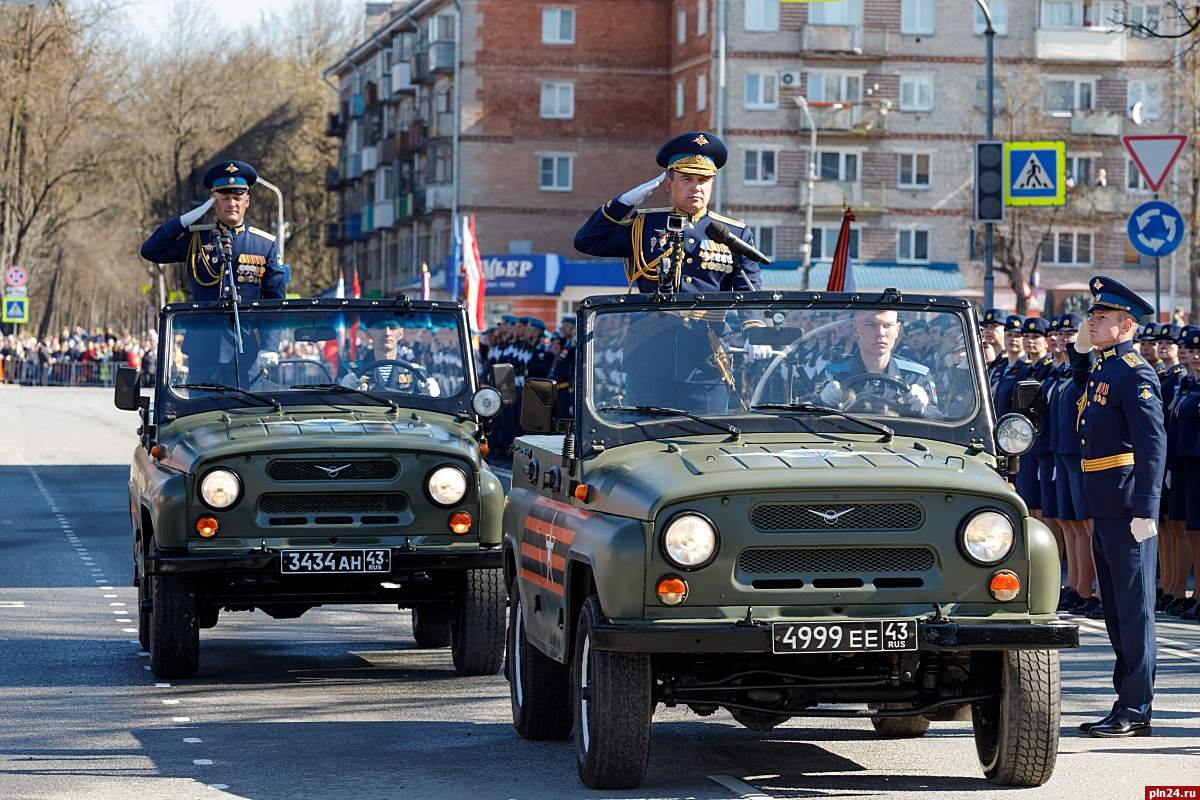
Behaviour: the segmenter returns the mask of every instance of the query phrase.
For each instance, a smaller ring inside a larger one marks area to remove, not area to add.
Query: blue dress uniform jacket
[[[1011,365],[1006,361],[996,370],[998,375],[993,402],[996,419],[1000,418],[1011,411],[1012,405],[1013,393],[1018,382],[1025,379],[1030,362],[1027,356],[1022,355],[1020,359]]]
[[[580,252],[599,257],[620,257],[625,260],[627,279],[642,293],[655,293],[658,285],[658,266],[666,254],[674,257],[671,237],[667,230],[668,213],[683,213],[670,208],[638,209],[613,199],[597,210],[575,235],[574,245]],[[748,291],[762,288],[758,263],[733,253],[727,246],[708,239],[704,232],[711,222],[718,221],[726,225],[733,234],[748,244],[754,245],[753,235],[745,223],[708,211],[694,215],[683,214],[688,220],[683,234],[684,254],[680,287],[681,292]]]
[[[219,300],[223,265],[218,247],[214,241],[218,229],[232,231],[233,264],[240,298],[244,301],[263,299],[283,299],[285,295],[285,276],[275,236],[255,228],[243,225],[230,230],[220,223],[184,227],[177,216],[163,224],[141,246],[141,257],[156,263],[183,263],[191,286],[192,299],[198,301]]]

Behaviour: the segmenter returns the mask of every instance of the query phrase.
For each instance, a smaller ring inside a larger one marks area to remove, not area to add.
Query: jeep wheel
[[[529,643],[525,633],[522,604],[520,600],[518,582],[514,580],[510,593],[510,611],[507,648],[507,670],[514,727],[523,738],[533,740],[564,739],[571,734],[573,716],[570,700],[570,668],[554,660]]]
[[[766,732],[791,719],[790,715],[772,714],[759,711],[755,711],[738,708],[729,709],[732,718],[743,726],[750,730],[758,732]]]
[[[572,680],[573,688],[574,726],[578,772],[583,783],[593,789],[630,789],[639,787],[647,769],[653,711],[651,662],[648,654],[592,650],[591,633],[593,626],[606,622],[598,597],[592,594],[585,602],[579,616],[575,637]]]
[[[186,678],[195,676],[199,665],[199,622],[194,579],[183,575],[154,575],[150,579],[152,605],[149,628],[149,649],[151,671],[158,678]]]
[[[872,717],[871,722],[877,734],[884,738],[900,739],[907,738],[918,738],[924,736],[930,727],[930,720],[922,715],[906,717]],[[876,710],[889,710],[907,708],[911,708],[911,705],[899,703],[886,703],[884,704],[869,704],[869,708]]]
[[[419,607],[414,607],[411,612],[413,635],[418,648],[443,648],[451,645],[451,624],[450,615],[448,611],[428,606],[423,609]]]
[[[482,569],[466,571],[458,607],[451,621],[451,646],[454,665],[459,675],[493,675],[499,670],[504,656],[506,599],[501,569]]]
[[[138,610],[138,635],[140,644],[143,650],[149,652],[150,648],[150,625],[151,613],[149,609],[150,599],[147,589],[148,577],[138,575],[136,579]]]
[[[1060,674],[1058,651],[1029,651],[975,652],[971,666],[972,678],[983,685],[996,687],[997,697],[974,703],[972,707],[974,734],[978,757],[987,778],[995,784],[1007,786],[1037,786],[1045,783],[1052,775],[1055,765],[1060,723]]]

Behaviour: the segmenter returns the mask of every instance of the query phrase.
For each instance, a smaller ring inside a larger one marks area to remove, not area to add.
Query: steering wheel
[[[878,388],[874,391],[859,390],[853,399],[845,403],[841,410],[845,411],[868,410],[875,411],[874,404],[879,403],[883,405],[882,411],[899,414],[904,408],[896,399],[885,397]],[[907,394],[910,388],[903,379],[889,374],[864,372],[852,375],[841,381],[842,390],[846,393],[868,383],[880,384],[894,388],[902,395]]]
[[[404,370],[414,376],[417,381],[425,381],[429,379],[424,367],[413,362],[402,359],[376,359],[358,365],[356,372],[361,378],[367,375],[373,370],[382,366],[394,366]]]

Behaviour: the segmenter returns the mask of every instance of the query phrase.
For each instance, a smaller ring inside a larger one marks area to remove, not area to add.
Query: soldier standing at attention
[[[1139,319],[1155,310],[1137,295],[1111,278],[1097,275],[1089,283],[1094,295],[1087,323],[1080,332],[1071,357],[1075,384],[1083,390],[1078,416],[1084,486],[1094,520],[1093,548],[1106,626],[1116,657],[1113,681],[1118,696],[1110,714],[1096,723],[1085,723],[1079,727],[1094,737],[1150,736],[1156,659],[1155,604],[1155,570],[1158,543],[1157,529],[1166,452],[1159,381],[1154,369],[1133,349]],[[1093,346],[1099,350],[1099,360],[1089,370],[1088,355]]]

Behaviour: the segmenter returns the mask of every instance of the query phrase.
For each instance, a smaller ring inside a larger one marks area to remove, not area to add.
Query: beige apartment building
[[[358,266],[365,288],[389,295],[410,290],[424,262],[434,270],[439,291],[453,252],[452,217],[472,213],[489,277],[489,310],[540,314],[552,322],[587,293],[625,288],[618,265],[591,261],[572,250],[573,234],[598,205],[655,174],[654,153],[668,137],[689,130],[713,130],[730,146],[730,160],[719,176],[713,206],[753,227],[760,248],[777,260],[763,275],[767,287],[799,288],[810,202],[813,222],[812,287],[823,288],[845,201],[857,215],[852,251],[859,288],[885,287],[982,297],[982,226],[973,221],[973,144],[986,138],[986,41],[982,11],[966,0],[840,0],[816,3],[755,0],[458,0],[373,4],[372,33],[326,73],[342,99],[329,131],[341,139],[339,164],[326,181],[339,196],[339,219],[327,237],[346,267]],[[1067,205],[1008,210],[1008,221],[996,225],[996,303],[1013,309],[1018,301],[1003,267],[1019,259],[1026,284],[1037,269],[1041,305],[1078,304],[1091,273],[1113,274],[1153,299],[1154,268],[1127,243],[1130,212],[1153,195],[1122,147],[1122,134],[1176,133],[1182,117],[1171,41],[1123,31],[1120,19],[1170,28],[1159,3],[1084,2],[1080,0],[990,0],[995,34],[995,138],[1004,141],[1065,141]],[[1176,303],[1187,306],[1187,261],[1181,252],[1161,261],[1163,306],[1170,301],[1172,260],[1178,272]],[[1184,211],[1190,169],[1181,162],[1159,195]],[[810,158],[817,178],[808,190]]]

